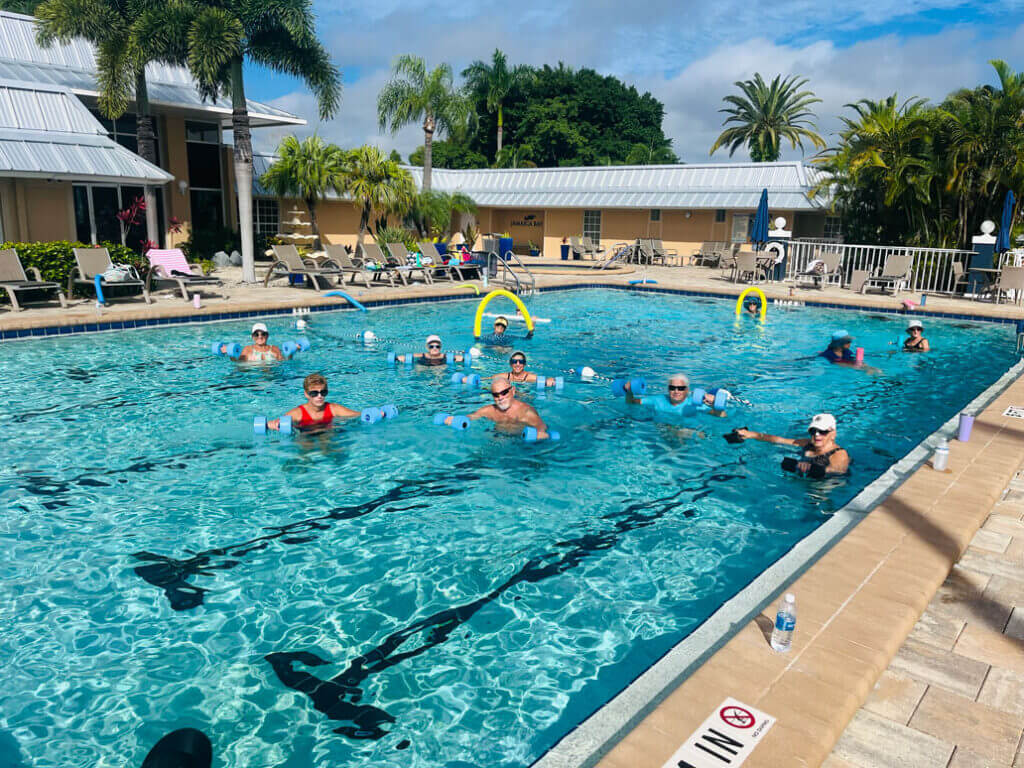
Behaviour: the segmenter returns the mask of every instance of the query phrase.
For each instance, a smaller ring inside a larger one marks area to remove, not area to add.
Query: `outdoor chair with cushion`
[[[450,255],[447,260],[437,249],[433,242],[419,241],[418,246],[421,256],[432,259],[434,274],[446,276],[453,281],[458,280],[463,281],[467,279],[466,274],[477,274],[480,266],[473,264],[463,264],[454,257]]]
[[[754,282],[765,279],[765,275],[758,263],[758,254],[752,251],[740,251],[735,258],[735,266],[733,270],[733,282],[744,280],[746,276],[749,276],[749,281]]]
[[[797,274],[795,279],[798,287],[814,287],[820,290],[827,284],[842,282],[841,264],[842,254],[834,252],[821,252],[818,257],[810,262],[806,270]]]
[[[681,265],[681,258],[677,250],[665,248],[663,241],[660,239],[650,239],[653,252],[656,257],[660,258],[663,264],[669,264],[669,259],[672,259],[673,264]]]
[[[570,241],[569,246],[571,258],[575,260],[581,260],[588,257],[588,253],[586,247],[581,243],[579,238],[575,237],[570,237]]]
[[[999,303],[1004,293],[1009,301],[1012,292],[1014,302],[1018,305],[1020,305],[1024,296],[1024,267],[1007,266],[1003,268],[999,274],[994,290],[996,304]]]
[[[102,247],[73,248],[76,264],[69,275],[67,297],[73,299],[73,290],[75,286],[99,289],[105,303],[115,297],[142,295],[147,304],[152,302],[146,283],[141,279],[133,267],[126,265],[115,265],[111,260],[108,250]]]
[[[653,265],[659,262],[664,265],[665,259],[663,255],[660,256],[656,253],[651,239],[638,239],[638,263]]]
[[[969,281],[969,277],[967,271],[961,263],[957,261],[952,261],[951,266],[953,280],[952,291],[955,295],[962,287],[965,291]]]
[[[407,266],[412,270],[420,270],[428,283],[433,283],[435,274],[453,280],[452,274],[443,264],[443,259],[435,260],[432,255],[420,253],[420,257],[429,256],[431,260],[431,264],[423,263],[422,258],[419,266],[415,263],[416,257],[408,251],[404,243],[387,243],[386,247],[399,267]]]
[[[269,266],[264,279],[264,287],[268,286],[270,281],[274,277],[286,276],[291,280],[295,277],[300,276],[309,280],[309,284],[316,290],[321,290],[321,280],[329,289],[331,276],[343,278],[344,273],[339,266],[329,258],[323,261],[318,265],[311,259],[302,259],[294,245],[273,245],[273,249],[275,261]]]
[[[379,271],[365,268],[361,263],[356,263],[342,244],[325,244],[325,251],[329,260],[338,266],[342,273],[340,280],[343,284],[345,275],[351,275],[350,283],[355,284],[357,279],[361,279],[366,288],[371,288],[371,279],[375,277]],[[393,276],[390,283],[394,286]]]
[[[717,267],[722,270],[723,275],[731,275],[736,265],[736,257],[740,250],[742,243],[737,242],[730,245],[720,251]]]
[[[596,243],[589,237],[585,235],[582,239],[582,245],[589,258],[597,260],[605,258],[606,249],[602,248],[599,243]]]
[[[861,293],[865,293],[870,288],[877,287],[884,291],[891,288],[894,296],[900,289],[910,283],[912,267],[912,257],[908,254],[895,254],[887,257],[879,274],[871,276],[867,279],[861,289]]]
[[[32,294],[39,293],[50,294],[55,292],[62,308],[68,307],[65,296],[58,283],[54,282],[43,281],[40,271],[35,267],[30,267],[29,271],[34,275],[35,280],[29,280],[17,252],[13,249],[2,249],[0,253],[0,289],[5,290],[9,296],[13,311],[22,311],[21,303],[47,301],[49,297],[40,298]],[[26,293],[19,301],[18,292]]]
[[[147,290],[154,291],[153,284],[156,283],[156,291],[177,288],[185,301],[189,301],[190,297],[187,288],[208,285],[223,285],[219,278],[205,275],[198,264],[189,264],[180,249],[150,249],[146,255],[151,265],[146,280]]]
[[[384,268],[398,275],[404,285],[408,285],[418,271],[425,283],[433,283],[428,270],[422,267],[411,266],[399,262],[397,258],[387,253],[376,243],[362,243],[364,261],[368,259],[378,264],[383,264]]]
[[[853,270],[850,275],[849,283],[848,283],[847,288],[855,292],[861,292],[863,285],[870,276],[870,272],[867,270]]]
[[[691,254],[691,259],[694,264],[698,266],[705,266],[716,267],[727,244],[721,241],[704,241],[699,249],[698,249]]]

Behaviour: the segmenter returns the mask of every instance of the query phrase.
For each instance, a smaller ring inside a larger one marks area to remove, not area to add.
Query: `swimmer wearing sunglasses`
[[[758,432],[744,428],[734,430],[734,434],[741,439],[752,439],[775,444],[795,446],[801,449],[800,457],[796,459],[791,470],[814,477],[826,474],[844,474],[849,470],[850,460],[849,454],[836,443],[837,424],[833,415],[825,413],[814,415],[808,427],[808,437],[795,439]]]
[[[520,351],[515,351],[509,359],[510,370],[506,373],[498,374],[492,378],[505,378],[515,384],[532,383],[536,382],[538,378],[537,374],[526,370],[526,354]],[[555,380],[549,377],[546,382],[547,387],[555,387]]]
[[[328,428],[334,421],[359,417],[361,413],[336,403],[327,402],[328,391],[327,380],[321,374],[315,373],[307,376],[303,382],[303,388],[307,399],[306,403],[290,410],[286,415],[291,417],[293,425],[303,431]],[[279,430],[280,418],[267,421],[267,429]]]
[[[525,426],[534,427],[537,431],[537,438],[542,441],[549,437],[547,426],[533,407],[517,399],[515,386],[505,375],[494,377],[491,383],[491,396],[494,404],[487,405],[470,414],[470,420],[487,419],[493,421],[498,428],[504,431],[515,431]],[[449,416],[444,423],[451,425],[453,417]]]
[[[446,354],[442,351],[442,342],[440,336],[431,333],[426,339],[426,353],[415,353],[412,355],[415,362],[420,365],[431,366],[442,366],[447,364]],[[463,362],[464,358],[462,354],[458,353],[454,355],[454,362],[459,363]],[[396,359],[400,362],[405,363],[405,355],[399,355]]]
[[[696,407],[690,401],[689,378],[684,374],[676,374],[669,378],[666,394],[637,396],[633,394],[629,381],[624,384],[626,403],[641,405],[652,408],[659,413],[691,415],[697,412]],[[705,394],[703,404],[711,409],[710,413],[715,416],[724,416],[726,412],[713,409],[715,398],[713,394]]]

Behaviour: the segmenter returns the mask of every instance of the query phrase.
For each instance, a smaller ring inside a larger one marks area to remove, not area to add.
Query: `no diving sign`
[[[685,742],[662,768],[708,768],[713,765],[717,768],[739,766],[744,762],[761,739],[775,723],[775,718],[732,698],[727,698]]]

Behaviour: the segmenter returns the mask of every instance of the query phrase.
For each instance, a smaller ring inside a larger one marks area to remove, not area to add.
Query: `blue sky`
[[[879,98],[892,93],[939,99],[954,88],[992,81],[989,58],[1005,58],[1015,69],[1024,70],[1024,0],[1000,0],[986,3],[951,0],[867,0],[836,2],[801,0],[762,3],[739,0],[646,0],[642,3],[613,0],[521,0],[515,3],[472,0],[447,4],[432,0],[381,0],[357,5],[314,0],[319,33],[344,75],[345,91],[341,108],[335,118],[320,124],[313,99],[298,81],[251,67],[247,81],[248,95],[304,116],[311,123],[299,134],[317,133],[344,146],[371,143],[406,154],[422,142],[422,132],[411,127],[394,136],[378,133],[375,116],[376,94],[388,78],[391,59],[402,52],[423,56],[430,67],[446,61],[458,72],[474,59],[487,59],[497,46],[515,63],[587,66],[647,90],[666,105],[665,129],[679,155],[688,162],[727,161],[729,155],[721,150],[709,159],[707,151],[721,127],[721,97],[734,90],[732,83],[761,72],[763,76],[798,74],[809,78],[809,85],[824,101],[817,106],[819,132],[827,136],[836,130],[843,104],[862,98]],[[287,130],[267,129],[253,134],[259,147],[270,150]],[[801,157],[798,150],[786,152],[785,158]]]

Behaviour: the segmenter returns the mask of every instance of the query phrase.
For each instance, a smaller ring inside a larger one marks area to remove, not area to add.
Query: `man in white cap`
[[[923,324],[918,320],[912,320],[909,324],[906,330],[909,338],[905,340],[903,347],[903,351],[916,352],[926,352],[931,349],[927,340],[923,335]]]
[[[819,477],[828,474],[842,474],[848,472],[850,461],[849,454],[835,443],[837,424],[833,415],[825,413],[814,415],[808,427],[808,437],[795,439],[758,432],[744,428],[734,430],[733,434],[741,440],[750,439],[776,444],[795,446],[801,449],[801,456],[797,459],[790,458],[783,461],[783,468],[813,477]]]
[[[426,353],[413,353],[414,361],[419,364],[427,366],[441,366],[447,364],[446,356],[442,349],[441,337],[435,334],[431,334],[426,339]],[[454,362],[459,363],[463,362],[464,356],[457,352],[454,357]],[[405,355],[399,355],[396,360],[405,363]]]
[[[244,347],[238,357],[230,359],[245,362],[260,362],[281,361],[286,358],[278,347],[268,343],[269,333],[267,326],[261,322],[257,322],[252,327],[251,332],[253,343]],[[226,352],[227,345],[222,345],[221,351]]]

